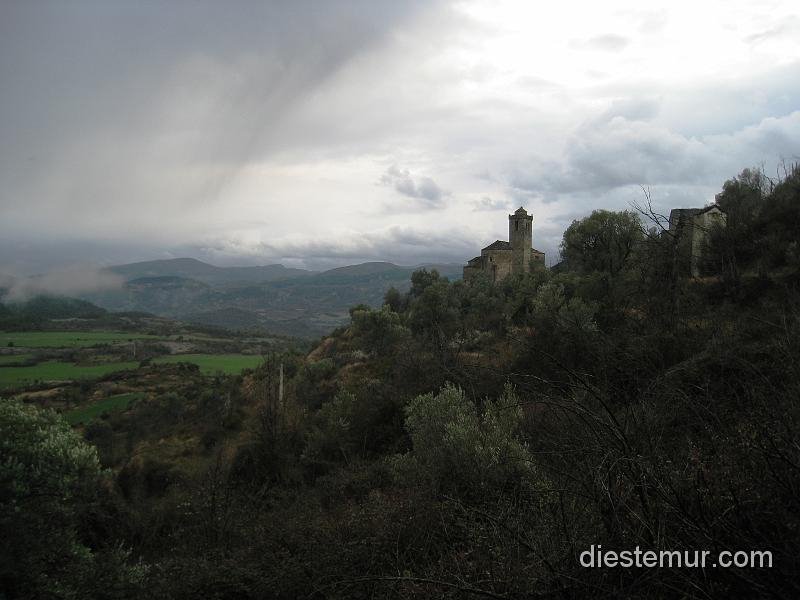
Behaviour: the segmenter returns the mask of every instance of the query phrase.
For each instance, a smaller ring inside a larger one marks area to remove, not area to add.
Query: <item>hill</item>
[[[24,302],[19,302],[0,304],[0,329],[8,330],[12,329],[37,327],[52,320],[90,320],[102,318],[108,314],[106,310],[84,300],[57,296],[38,296]]]
[[[177,259],[166,261],[155,261],[111,267],[111,271],[126,278],[122,289],[88,294],[83,297],[111,311],[142,311],[194,323],[239,330],[256,328],[287,335],[306,337],[319,337],[347,322],[349,307],[358,304],[380,306],[386,291],[393,286],[402,291],[409,289],[410,275],[416,270],[424,267],[399,266],[388,262],[371,262],[331,269],[320,273],[274,265],[259,267],[217,267],[192,259]],[[438,265],[439,273],[452,279],[460,278],[461,267],[457,265]]]
[[[209,284],[221,284],[241,282],[261,282],[289,278],[306,276],[314,272],[301,269],[288,268],[280,264],[246,267],[219,267],[191,258],[180,258],[175,259],[138,262],[110,267],[108,270],[123,277],[128,281],[142,278],[172,276],[193,279]]]

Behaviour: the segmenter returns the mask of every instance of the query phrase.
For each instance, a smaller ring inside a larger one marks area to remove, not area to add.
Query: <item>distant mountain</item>
[[[301,337],[313,337],[325,334],[347,321],[349,307],[362,303],[379,307],[387,289],[393,286],[402,291],[409,289],[411,273],[420,268],[435,268],[444,276],[455,279],[461,276],[461,265],[425,265],[414,267],[400,266],[386,262],[372,262],[337,268],[319,273],[275,265],[260,267],[215,267],[191,258],[117,266],[110,269],[127,279],[122,289],[84,295],[86,299],[112,311],[144,311],[158,315],[190,322],[236,329],[262,328],[272,332]]]
[[[315,272],[301,269],[289,268],[279,264],[247,267],[219,267],[191,258],[180,258],[176,259],[140,262],[110,267],[109,271],[121,276],[127,281],[144,278],[169,276],[193,279],[209,284],[222,284],[246,282],[262,282],[306,276]]]
[[[352,265],[331,269],[320,274],[320,275],[333,277],[340,276],[350,276],[354,275],[358,276],[391,273],[406,272],[409,267],[403,267],[387,262],[367,262],[356,265]]]

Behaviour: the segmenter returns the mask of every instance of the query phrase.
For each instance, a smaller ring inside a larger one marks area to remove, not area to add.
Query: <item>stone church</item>
[[[532,226],[533,216],[521,207],[508,217],[509,221],[509,241],[498,240],[481,250],[480,256],[471,259],[463,269],[463,280],[468,281],[479,273],[486,273],[493,282],[497,282],[512,274],[527,273],[537,265],[544,266],[545,254],[532,247]]]

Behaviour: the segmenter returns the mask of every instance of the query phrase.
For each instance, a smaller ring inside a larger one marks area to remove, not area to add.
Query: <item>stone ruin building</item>
[[[688,259],[690,272],[693,277],[698,277],[702,275],[703,257],[710,233],[715,226],[725,227],[727,220],[727,216],[716,203],[703,208],[672,209],[669,216],[669,233],[677,238],[682,255]]]

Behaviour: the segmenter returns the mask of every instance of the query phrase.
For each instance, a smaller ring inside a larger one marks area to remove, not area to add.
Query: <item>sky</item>
[[[696,207],[711,202],[725,180],[754,165],[774,177],[780,163],[800,160],[800,7],[795,0],[541,2],[484,0],[449,2],[346,1],[272,2],[5,0],[0,3],[0,274],[34,274],[152,259],[191,256],[219,265],[272,264],[319,269],[379,259],[406,265],[434,262],[464,263],[495,239],[508,239],[507,215],[521,205],[534,215],[533,244],[555,262],[564,228],[595,209],[626,210],[648,190],[657,208]]]

